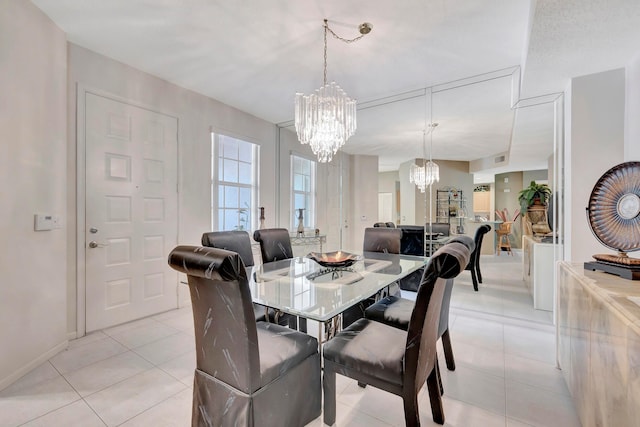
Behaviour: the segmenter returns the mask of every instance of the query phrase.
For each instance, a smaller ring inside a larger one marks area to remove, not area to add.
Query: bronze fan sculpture
[[[594,236],[605,246],[618,252],[616,255],[608,254],[602,254],[592,255],[596,262],[585,262],[585,269],[605,271],[631,280],[640,280],[640,259],[628,257],[627,253],[633,251],[640,250],[640,162],[624,162],[610,169],[598,180],[591,193],[587,210],[587,217]]]

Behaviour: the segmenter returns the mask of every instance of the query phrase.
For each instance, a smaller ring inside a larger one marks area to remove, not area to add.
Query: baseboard
[[[25,365],[16,370],[15,372],[7,377],[0,380],[0,391],[7,387],[32,370],[41,364],[45,362],[60,352],[67,348],[68,344],[68,340],[65,340],[48,351]]]
[[[67,341],[71,341],[77,338],[77,331],[72,331],[74,332],[68,332],[67,335]]]

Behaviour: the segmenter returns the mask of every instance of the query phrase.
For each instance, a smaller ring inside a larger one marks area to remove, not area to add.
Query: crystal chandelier
[[[439,181],[439,166],[431,160],[432,150],[433,131],[438,124],[433,122],[430,126],[431,140],[431,145],[429,155],[429,160],[423,163],[423,166],[419,166],[415,163],[410,166],[409,177],[410,183],[413,183],[420,189],[421,193],[425,193],[426,188]],[[425,146],[426,136],[426,131],[423,131],[423,147]]]
[[[324,85],[308,96],[301,93],[296,93],[295,100],[295,126],[299,141],[303,144],[309,144],[313,152],[317,157],[319,162],[323,163],[331,161],[333,156],[356,131],[356,100],[349,98],[346,94],[335,82],[327,83],[327,32],[331,33],[334,37],[346,43],[350,43],[358,40],[371,31],[371,24],[365,22],[359,26],[360,36],[353,39],[345,39],[337,35],[328,27],[328,20],[324,19]]]

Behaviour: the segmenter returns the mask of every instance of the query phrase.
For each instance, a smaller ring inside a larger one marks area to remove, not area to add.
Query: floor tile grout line
[[[551,393],[558,396],[571,399],[571,395],[567,392],[566,394],[561,392],[556,391],[547,387],[543,387],[538,385],[535,385],[521,381],[510,379],[505,379],[505,385],[506,387],[506,382],[514,383],[515,384],[522,385],[542,391]]]
[[[176,330],[175,331],[175,332],[157,339],[153,340],[137,346],[135,347],[130,347],[126,344],[120,341],[119,342],[117,338],[114,337],[110,337],[114,340],[128,349],[131,350],[148,345],[169,337],[176,335],[180,333],[184,333],[186,332],[167,326],[166,327]]]
[[[171,395],[151,406],[122,422],[118,424],[117,425],[116,427],[124,424],[141,415],[146,412],[147,412],[163,403],[164,403],[169,400],[188,389],[188,386],[185,386],[185,388]]]

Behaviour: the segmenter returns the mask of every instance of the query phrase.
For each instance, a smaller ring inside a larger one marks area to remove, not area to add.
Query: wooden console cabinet
[[[558,266],[557,355],[558,362],[573,399],[577,411],[583,426],[640,426],[640,306],[633,301],[640,303],[640,283],[604,273],[584,270],[583,265],[560,262]]]

